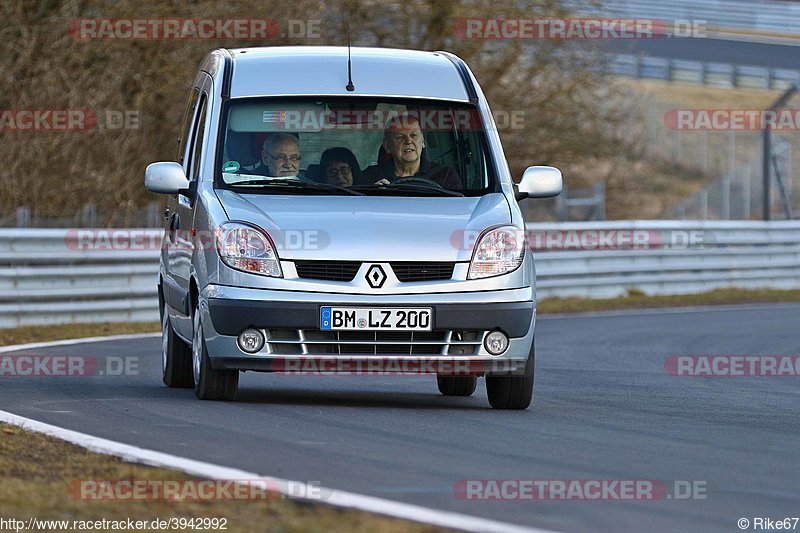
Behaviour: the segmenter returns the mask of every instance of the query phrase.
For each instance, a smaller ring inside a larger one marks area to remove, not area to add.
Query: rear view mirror
[[[151,192],[163,194],[172,194],[185,193],[189,188],[189,182],[180,164],[175,162],[156,162],[147,166],[145,173],[145,187]]]
[[[519,201],[525,198],[543,198],[554,197],[561,193],[563,185],[563,178],[560,170],[554,167],[546,166],[531,166],[526,169],[520,182],[517,187],[516,199]]]

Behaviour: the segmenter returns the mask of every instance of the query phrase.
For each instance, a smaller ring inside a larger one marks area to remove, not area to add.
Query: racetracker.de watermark
[[[707,499],[707,480],[676,480],[672,481],[633,479],[489,479],[485,480],[460,480],[453,485],[453,496],[463,500],[480,501],[646,501]]]
[[[67,483],[67,494],[71,499],[87,501],[139,502],[148,501],[257,501],[283,499],[324,500],[330,497],[330,490],[322,488],[319,481],[300,482],[294,481],[281,481],[270,479],[218,480],[107,479],[91,479],[89,480],[73,480]]]
[[[701,230],[656,230],[629,228],[601,229],[586,228],[568,229],[534,229],[516,232],[516,238],[534,251],[685,249],[702,248],[714,244],[714,233]],[[215,231],[179,230],[168,233],[166,238],[163,230],[153,229],[79,229],[68,229],[63,240],[67,249],[79,252],[129,252],[165,249],[216,250],[221,246],[219,239],[221,232]],[[299,228],[297,229],[273,230],[266,232],[278,251],[287,250],[324,250],[332,244],[332,236],[322,228]],[[454,249],[472,251],[483,232],[476,230],[456,230],[450,236],[450,244]]]
[[[633,40],[665,38],[707,38],[707,22],[703,20],[663,20],[647,18],[494,18],[490,19],[462,18],[454,22],[453,33],[461,39],[484,40]]]
[[[485,121],[478,109],[431,109],[402,112],[395,110],[338,109],[320,110],[309,110],[287,109],[285,110],[264,110],[261,115],[261,122],[270,125],[270,130],[292,132],[314,132],[341,129],[345,130],[378,131],[383,132],[389,125],[402,128],[413,128],[418,127],[424,132],[439,131],[483,131],[486,126],[500,130],[523,130],[526,125],[526,110],[496,110],[492,112],[493,121]]]
[[[174,250],[186,249],[185,250],[213,251],[224,249],[224,245],[219,242],[222,231],[199,231],[190,229],[170,232],[167,240],[163,231],[156,229],[69,229],[64,238],[64,244],[70,251],[85,252],[107,252],[111,251],[130,252],[167,249]],[[299,250],[322,250],[328,247],[331,241],[330,234],[323,229],[300,229],[274,230],[267,232],[272,243],[278,251]]]
[[[573,229],[531,229],[518,233],[516,238],[524,240],[529,248],[534,251],[600,250],[632,250],[701,248],[713,242],[713,235],[701,230],[654,230],[630,228],[602,229],[586,228],[587,229],[575,228]],[[460,230],[453,233],[450,240],[453,247],[462,250],[472,250],[483,232],[475,230]]]
[[[768,128],[778,131],[797,131],[800,127],[800,109],[785,109],[767,110],[745,109],[670,109],[664,116],[664,123],[668,129],[682,131],[760,131]]]
[[[206,18],[77,18],[69,20],[67,25],[68,33],[77,41],[106,40],[204,40],[225,39],[248,40],[272,40],[282,38],[306,38],[317,39],[321,38],[321,19],[289,19],[281,21],[269,18],[247,19]]]
[[[139,375],[140,363],[138,356],[114,356],[100,357],[76,355],[5,355],[0,355],[0,378],[29,377],[45,378],[62,377],[119,376]]]
[[[664,368],[668,375],[678,377],[796,377],[800,376],[800,356],[792,355],[673,355],[665,359]]]
[[[295,358],[289,357],[270,360],[270,368],[273,372],[311,376],[352,375],[367,375],[396,376],[426,374],[434,374],[446,376],[476,376],[491,373],[513,374],[520,371],[520,365],[507,360],[484,361],[466,360],[444,360],[440,357],[403,357],[382,355],[379,353],[360,358],[354,355],[349,358],[340,356],[333,358],[323,356]],[[392,346],[402,345],[402,341],[387,341],[377,340],[377,344]],[[346,345],[347,340],[340,340],[342,344]],[[341,352],[346,352],[346,346]],[[406,344],[405,351],[409,352]],[[385,351],[390,352],[388,346]]]
[[[0,131],[35,132],[41,132],[115,130],[135,130],[140,128],[139,110],[106,110],[96,111],[89,109],[0,109]]]

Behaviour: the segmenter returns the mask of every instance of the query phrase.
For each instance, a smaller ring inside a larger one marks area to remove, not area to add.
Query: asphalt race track
[[[737,519],[800,517],[800,377],[674,377],[664,370],[670,355],[797,355],[800,351],[800,304],[783,304],[711,309],[624,312],[616,314],[542,318],[537,325],[537,372],[533,407],[527,411],[505,412],[489,408],[482,380],[473,398],[440,397],[433,376],[343,377],[244,374],[237,403],[200,402],[190,390],[167,389],[160,382],[160,338],[152,338],[34,349],[29,353],[92,356],[101,360],[121,356],[138,358],[139,375],[78,377],[0,377],[0,409],[80,432],[177,455],[287,479],[321,482],[325,486],[518,524],[564,531],[738,531]],[[699,481],[705,488],[705,499],[642,501],[477,501],[455,498],[453,487],[461,479],[658,480],[671,492],[675,480]]]
[[[708,38],[671,38],[673,39],[611,40],[601,43],[615,53],[630,54],[641,54],[645,56],[708,62],[714,62],[800,70],[800,49],[797,44],[760,43],[754,42]]]

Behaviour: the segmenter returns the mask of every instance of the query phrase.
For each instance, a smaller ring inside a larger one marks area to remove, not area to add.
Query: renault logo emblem
[[[387,276],[383,268],[379,265],[372,265],[368,270],[366,274],[366,279],[371,288],[376,289],[381,288],[386,280]]]

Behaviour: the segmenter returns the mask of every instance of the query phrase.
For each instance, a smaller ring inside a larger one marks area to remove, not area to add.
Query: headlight
[[[514,271],[521,265],[524,255],[524,233],[515,227],[502,227],[486,231],[478,241],[469,269],[468,279],[477,279],[501,275]]]
[[[221,260],[230,267],[242,271],[274,277],[283,277],[276,251],[268,236],[256,228],[239,223],[229,222],[221,224],[217,236],[217,247]]]

